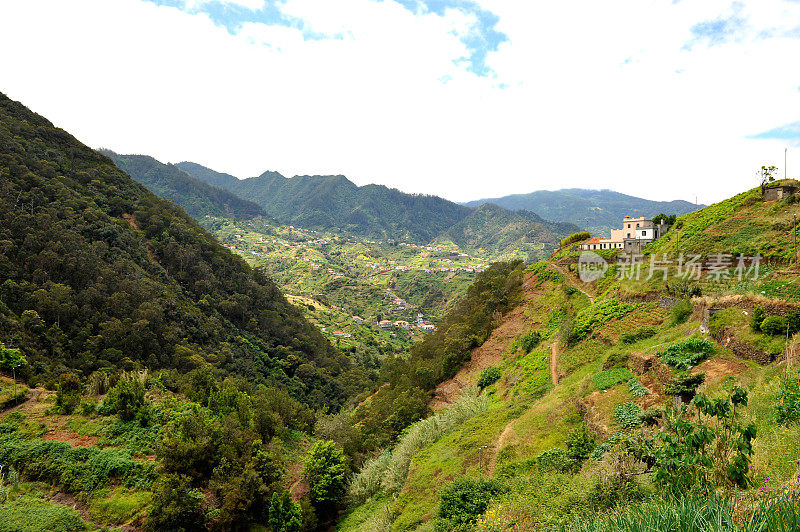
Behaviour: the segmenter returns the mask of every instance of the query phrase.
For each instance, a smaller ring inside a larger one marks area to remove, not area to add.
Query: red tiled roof
[[[602,237],[593,237],[583,242],[582,244],[597,244],[600,242],[601,238]]]

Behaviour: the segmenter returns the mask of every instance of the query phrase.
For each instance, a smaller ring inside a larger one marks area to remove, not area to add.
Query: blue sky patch
[[[695,43],[704,41],[710,46],[719,45],[734,39],[739,32],[745,27],[747,20],[739,15],[742,8],[741,4],[735,3],[731,14],[727,16],[721,16],[713,20],[705,21],[696,24],[690,28],[692,39],[687,43],[686,48],[690,49]]]
[[[793,146],[800,146],[800,121],[791,123],[748,137],[754,139],[770,139],[783,140]]]
[[[482,9],[476,2],[469,0],[393,0],[416,15],[432,13],[443,17],[448,9],[454,9],[475,17],[477,23],[465,34],[458,36],[468,49],[468,56],[453,59],[454,63],[465,66],[469,71],[481,76],[492,75],[492,70],[485,64],[489,51],[496,51],[500,43],[508,40],[507,36],[495,29],[499,19],[493,12]],[[158,5],[174,7],[190,13],[205,13],[217,25],[226,29],[232,34],[236,34],[244,24],[250,22],[284,26],[300,30],[305,40],[317,40],[333,38],[342,38],[342,35],[329,35],[313,32],[302,19],[285,15],[280,8],[281,0],[267,0],[261,9],[254,10],[238,5],[226,3],[218,0],[208,0],[190,8],[186,4],[186,0],[144,0]]]

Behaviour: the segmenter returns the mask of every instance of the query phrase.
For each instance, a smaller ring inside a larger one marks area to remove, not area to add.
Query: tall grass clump
[[[762,503],[748,509],[737,509],[734,499],[714,495],[710,497],[694,496],[677,499],[654,500],[621,508],[610,514],[577,518],[573,525],[567,529],[571,532],[609,532],[613,531],[632,532],[669,532],[673,531],[690,532],[778,532],[796,530],[800,527],[800,509],[797,501],[780,501],[769,503]]]
[[[460,399],[451,408],[439,412],[410,426],[391,451],[387,450],[381,455],[366,462],[364,466],[350,481],[347,489],[348,499],[354,505],[362,504],[377,494],[389,494],[398,492],[405,482],[413,455],[424,447],[432,443],[473,417],[485,411],[488,405],[487,398],[479,394],[478,388],[466,388]]]

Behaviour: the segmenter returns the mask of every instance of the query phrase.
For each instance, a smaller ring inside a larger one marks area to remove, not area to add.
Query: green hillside
[[[262,208],[254,203],[240,198],[229,191],[211,185],[192,176],[174,165],[162,163],[149,156],[137,155],[121,155],[109,150],[99,150],[102,154],[110,158],[121,169],[155,194],[183,207],[193,218],[199,220],[205,216],[224,216],[236,219],[249,219],[267,214]]]
[[[21,371],[29,383],[51,385],[59,374],[69,370],[85,376],[105,368],[174,368],[185,372],[208,363],[226,374],[246,376],[256,382],[280,384],[304,401],[314,404],[340,405],[345,396],[334,380],[348,365],[348,361],[329,344],[279,292],[273,282],[221,246],[180,209],[152,194],[116,167],[111,160],[86,147],[39,116],[3,96],[0,100],[0,189],[0,253],[0,336],[6,344],[23,349],[30,363]],[[301,362],[308,367],[302,379],[292,371]]]
[[[577,251],[526,267],[514,304],[481,319],[492,324],[486,336],[476,335],[467,357],[456,357],[452,373],[433,372],[435,386],[428,406],[436,413],[411,425],[368,460],[348,485],[350,508],[336,530],[438,531],[559,530],[569,531],[642,530],[752,531],[791,530],[800,526],[800,483],[800,358],[797,350],[800,321],[797,266],[789,263],[794,240],[777,237],[793,214],[796,197],[764,203],[758,189],[684,216],[681,251],[712,254],[739,251],[768,257],[756,276],[751,271],[738,281],[735,262],[721,272],[704,267],[697,279],[681,277],[674,261],[666,282],[661,278],[626,274],[620,265],[612,264],[603,279],[583,284],[576,276]],[[443,341],[439,351],[413,350],[404,372],[412,384],[427,373],[409,369],[446,353],[452,342]],[[474,316],[451,314],[453,330],[474,331]],[[649,252],[674,252],[675,236],[672,231]],[[362,407],[366,428],[380,418],[380,405]],[[511,272],[508,286],[520,281]]]
[[[247,198],[261,205],[269,215],[284,223],[317,230],[337,230],[375,239],[389,239],[419,243],[427,243],[470,213],[471,209],[434,196],[408,194],[380,185],[357,186],[343,176],[300,176],[286,178],[276,172],[267,172],[258,177],[233,181],[227,176],[192,163],[179,163],[179,167],[198,178],[223,187],[243,198]]]
[[[464,251],[493,256],[502,256],[506,254],[523,258],[530,262],[544,259],[550,255],[562,238],[579,230],[574,224],[546,221],[534,213],[526,211],[514,212],[487,202],[479,207],[467,217],[448,229],[438,240],[452,242]]]
[[[793,231],[796,216],[800,216],[800,205],[794,195],[782,200],[765,201],[759,188],[755,188],[728,199],[679,218],[676,227],[671,230],[666,237],[655,241],[646,248],[649,253],[676,253],[709,255],[717,253],[752,256],[759,252],[769,262],[785,263],[791,260],[795,242]]]
[[[526,210],[534,212],[545,219],[569,222],[597,234],[608,234],[610,230],[619,228],[623,217],[629,215],[633,217],[644,216],[651,217],[661,213],[681,215],[695,210],[699,207],[689,202],[680,200],[670,201],[656,201],[639,198],[608,190],[564,189],[555,191],[538,191],[526,194],[516,194],[503,197],[477,200],[465,203],[472,208],[487,203],[492,203],[510,210]]]

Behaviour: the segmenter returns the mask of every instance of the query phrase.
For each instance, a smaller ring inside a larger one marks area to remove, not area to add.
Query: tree
[[[300,532],[302,525],[302,513],[300,504],[292,500],[288,491],[284,491],[283,496],[280,498],[277,492],[273,492],[269,510],[269,523],[274,532]]]
[[[305,460],[305,475],[309,482],[312,502],[319,506],[329,506],[338,502],[344,492],[346,468],[344,453],[332,440],[316,441]]]
[[[65,373],[60,376],[59,381],[56,399],[56,405],[62,414],[72,414],[80,403],[81,393],[81,382],[79,377],[73,373]]]
[[[0,369],[10,371],[14,368],[28,364],[26,358],[21,354],[20,349],[9,348],[8,349],[4,343],[0,342]]]
[[[760,181],[761,193],[764,194],[766,190],[768,184],[775,181],[775,176],[777,173],[777,167],[773,166],[766,167],[762,165],[760,170],[757,173],[758,178]]]
[[[170,474],[161,477],[154,492],[153,503],[146,522],[146,528],[153,531],[166,530],[185,532],[205,530],[205,517],[200,504],[204,497],[199,490],[191,488],[190,478],[182,475]]]

